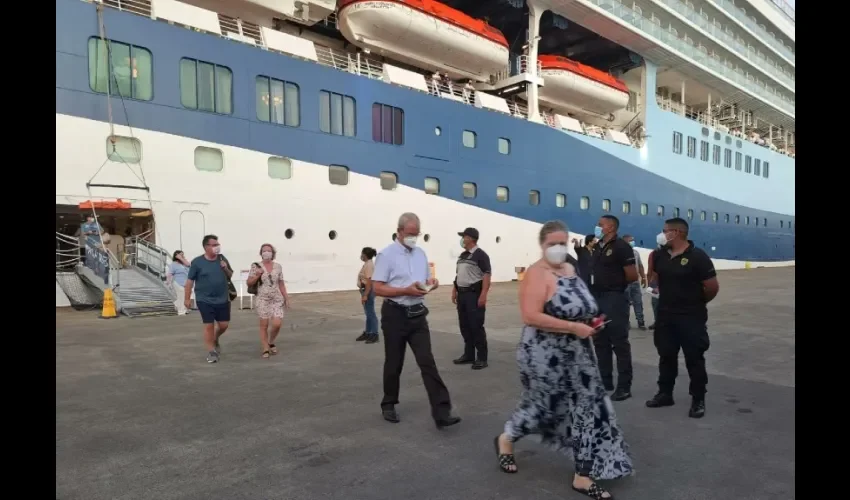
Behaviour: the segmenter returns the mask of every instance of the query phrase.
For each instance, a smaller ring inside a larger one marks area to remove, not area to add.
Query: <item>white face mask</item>
[[[417,237],[415,236],[408,236],[403,239],[403,241],[404,245],[411,249],[415,247],[417,242]]]
[[[217,255],[219,255],[221,252],[221,248],[220,246],[217,246],[213,247],[213,253]]]
[[[568,249],[566,245],[562,244],[558,244],[545,249],[544,254],[545,258],[550,264],[555,265],[559,265],[564,263],[568,254]]]
[[[662,232],[656,236],[656,241],[659,246],[663,246],[667,244],[668,242],[666,235]]]
[[[263,251],[261,254],[262,259],[267,261],[272,259],[273,253],[270,251]]]
[[[465,244],[463,238],[460,239],[460,244],[461,248],[464,248],[465,250]]]

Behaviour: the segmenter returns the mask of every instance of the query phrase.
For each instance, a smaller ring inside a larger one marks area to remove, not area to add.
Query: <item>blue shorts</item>
[[[203,324],[211,324],[215,322],[229,322],[231,314],[231,303],[227,302],[222,304],[213,304],[202,302],[196,302],[197,309],[199,310]]]

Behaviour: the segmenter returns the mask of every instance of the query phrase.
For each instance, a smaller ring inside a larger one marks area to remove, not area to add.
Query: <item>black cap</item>
[[[471,227],[467,227],[464,231],[458,233],[459,236],[468,236],[474,240],[474,241],[478,241],[479,237],[479,233],[477,229]]]

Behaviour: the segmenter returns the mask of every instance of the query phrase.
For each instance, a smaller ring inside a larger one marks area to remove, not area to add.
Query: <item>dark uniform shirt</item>
[[[574,248],[577,258],[573,258],[574,264],[573,264],[579,277],[589,285],[590,273],[592,262],[594,252],[586,246],[581,247],[575,246]]]
[[[590,284],[591,291],[595,293],[608,292],[624,292],[628,284],[625,274],[624,267],[635,264],[635,256],[633,248],[626,242],[620,238],[615,236],[615,238],[606,243],[598,242],[596,251],[592,254],[592,263]]]
[[[707,319],[707,309],[704,294],[703,282],[716,276],[716,272],[709,256],[702,250],[694,246],[693,242],[689,240],[689,246],[682,254],[672,257],[667,249],[655,250],[652,255],[654,272],[658,275],[658,287],[660,291],[658,308],[659,314],[687,315],[702,319]]]
[[[491,265],[489,257],[482,249],[475,247],[470,251],[465,251],[458,257],[456,275],[455,286],[460,287],[470,287],[475,285],[483,280],[485,274],[491,274]]]

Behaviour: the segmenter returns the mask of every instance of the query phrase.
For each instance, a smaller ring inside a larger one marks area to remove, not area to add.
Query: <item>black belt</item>
[[[428,310],[423,303],[415,304],[409,306],[398,303],[389,299],[385,299],[383,303],[397,309],[403,310],[408,319],[416,318],[428,314]]]
[[[459,293],[460,292],[480,292],[482,288],[481,283],[482,282],[479,282],[467,287],[458,286],[456,287]]]

